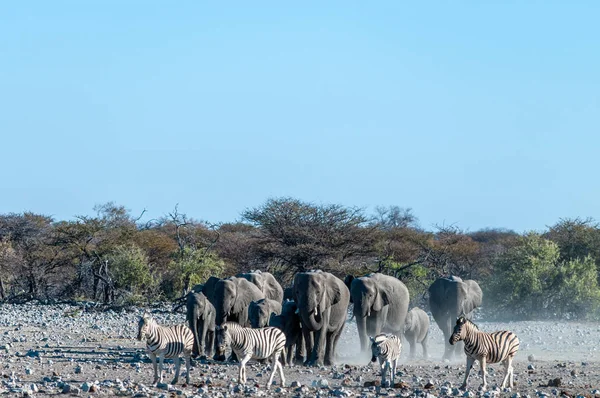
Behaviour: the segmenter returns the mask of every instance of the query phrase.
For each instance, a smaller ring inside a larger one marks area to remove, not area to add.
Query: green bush
[[[134,295],[141,295],[151,290],[155,284],[155,282],[149,267],[147,257],[143,250],[134,244],[126,245],[117,246],[109,256],[110,271],[114,279],[116,289],[123,289],[128,291]]]
[[[503,315],[509,310],[511,318],[528,319],[554,317],[587,318],[594,315],[600,299],[600,293],[595,275],[596,273],[594,260],[590,257],[564,262],[560,261],[560,250],[557,244],[541,237],[538,233],[529,233],[519,238],[518,243],[499,256],[493,263],[495,271],[484,285],[485,292],[484,297],[486,307]]]

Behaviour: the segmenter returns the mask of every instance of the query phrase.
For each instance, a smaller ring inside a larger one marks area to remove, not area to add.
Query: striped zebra
[[[375,363],[378,359],[381,367],[382,380],[381,385],[383,386],[387,386],[386,379],[389,372],[391,380],[390,386],[394,386],[397,365],[399,361],[402,346],[401,339],[396,335],[383,333],[378,335],[374,338],[370,336],[372,356],[371,361]]]
[[[256,329],[243,327],[236,323],[230,322],[226,322],[224,325],[216,327],[216,332],[217,346],[219,352],[222,356],[229,345],[240,361],[239,370],[239,383],[246,384],[246,370],[245,365],[251,359],[261,359],[272,358],[272,371],[267,386],[267,390],[271,386],[275,373],[278,368],[281,379],[281,386],[285,386],[285,378],[283,372],[283,367],[279,359],[285,348],[286,340],[284,333],[279,329],[275,327],[268,327]]]
[[[137,339],[141,341],[146,339],[146,349],[148,354],[152,361],[154,372],[154,379],[153,384],[162,383],[163,379],[163,363],[165,358],[173,358],[175,365],[175,376],[170,384],[176,384],[178,380],[179,376],[181,362],[179,356],[183,354],[186,364],[186,383],[189,384],[190,366],[190,360],[194,343],[194,337],[192,331],[185,325],[178,325],[167,327],[160,326],[152,317],[149,313],[146,313],[140,318],[138,326],[138,334]],[[157,372],[157,356],[159,367],[160,372]]]
[[[457,320],[454,331],[449,340],[450,344],[453,345],[459,341],[464,341],[464,350],[467,356],[466,372],[464,382],[460,389],[467,389],[469,374],[475,361],[479,361],[483,378],[482,391],[487,388],[486,374],[487,376],[486,364],[502,362],[505,368],[505,376],[502,385],[503,389],[509,381],[509,386],[513,388],[513,372],[512,361],[519,348],[519,339],[513,332],[507,331],[500,331],[491,333],[487,333],[479,330],[475,324],[464,316],[460,316]]]

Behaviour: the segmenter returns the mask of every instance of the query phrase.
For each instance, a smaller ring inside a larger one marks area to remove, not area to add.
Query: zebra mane
[[[464,321],[463,323],[467,323],[471,325],[477,330],[479,330],[479,328],[477,324],[476,324],[471,320],[466,317],[467,316],[461,315],[457,321],[459,321],[461,318],[465,320]]]

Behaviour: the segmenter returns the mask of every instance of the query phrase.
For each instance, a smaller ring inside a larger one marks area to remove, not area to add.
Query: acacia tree
[[[180,213],[176,205],[175,210],[159,221],[159,226],[173,237],[178,249],[172,254],[172,260],[169,265],[169,272],[163,279],[163,291],[170,297],[185,293],[195,284],[203,282],[212,275],[220,276],[224,268],[224,263],[216,251],[215,246],[220,237],[219,231],[213,226],[208,226],[204,223],[199,222],[189,218],[186,214]]]
[[[374,260],[375,255],[373,249],[376,228],[370,224],[362,209],[344,207],[340,205],[316,205],[291,198],[270,199],[262,206],[245,211],[242,215],[243,219],[258,229],[254,238],[260,260],[269,270],[289,278],[296,272],[300,272],[315,268],[319,268],[341,274],[348,268],[356,267],[363,263]]]
[[[56,244],[52,217],[26,212],[22,214],[11,214],[0,217],[0,238],[10,243],[14,259],[19,259],[17,267],[13,267],[14,274],[12,280],[14,290],[22,291],[30,298],[47,298],[56,294],[56,289],[70,279],[71,275],[65,267],[69,262],[66,254]]]

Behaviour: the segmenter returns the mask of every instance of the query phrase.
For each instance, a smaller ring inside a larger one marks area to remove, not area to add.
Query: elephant
[[[279,283],[271,273],[258,270],[255,270],[248,273],[241,273],[236,275],[236,277],[243,278],[256,285],[263,293],[266,298],[282,303],[283,299],[283,289]]]
[[[293,286],[289,286],[284,289],[283,298],[284,303],[287,300],[293,300]]]
[[[216,283],[221,279],[214,276],[210,276],[204,284],[199,284],[192,287],[192,291],[195,293],[203,293],[210,302],[214,304],[213,300]]]
[[[187,315],[187,319],[191,330],[194,336],[193,356],[211,356],[215,340],[215,308],[206,297],[203,293],[199,293],[189,292],[186,301]]]
[[[483,293],[477,282],[470,280],[463,280],[456,276],[450,276],[437,279],[433,282],[429,288],[429,303],[431,312],[435,321],[444,334],[445,348],[445,352],[443,358],[449,360],[455,355],[459,355],[462,350],[462,345],[451,346],[449,341],[456,319],[462,314],[470,318],[474,310],[481,305]]]
[[[405,324],[404,334],[410,346],[410,358],[414,358],[416,355],[416,347],[417,343],[421,343],[423,350],[423,357],[428,359],[427,341],[430,324],[430,319],[426,312],[416,306],[408,312],[406,317]]]
[[[251,302],[248,311],[249,322],[250,322],[252,328],[262,328],[268,326],[271,315],[272,314],[278,315],[281,314],[282,306],[279,302],[265,298],[260,300]]]
[[[238,323],[243,327],[249,327],[248,310],[251,302],[265,298],[264,294],[260,291],[258,287],[244,278],[232,277],[220,280],[216,283],[214,297],[214,304],[216,312],[216,325],[221,325],[227,321],[233,321]]]
[[[335,350],[346,320],[350,294],[344,282],[332,274],[320,270],[297,273],[294,279],[294,298],[297,304],[297,310],[302,322],[302,329],[308,358],[305,364],[314,366],[327,365],[332,365],[334,361]]]
[[[346,277],[346,283],[350,283],[351,298],[354,304],[353,313],[355,317],[361,346],[361,352],[366,353],[370,350],[369,336],[376,336],[382,333],[390,333],[402,338],[404,326],[409,304],[409,293],[407,287],[397,278],[379,273],[373,273],[365,276],[356,278]]]
[[[286,300],[283,304],[281,314],[279,315],[272,314],[269,322],[269,326],[273,326],[282,330],[286,337],[286,355],[284,365],[291,366],[292,364],[292,357],[295,351],[295,363],[303,363],[304,359],[304,349],[302,331],[301,320],[299,315],[297,312],[297,306],[294,300]]]

